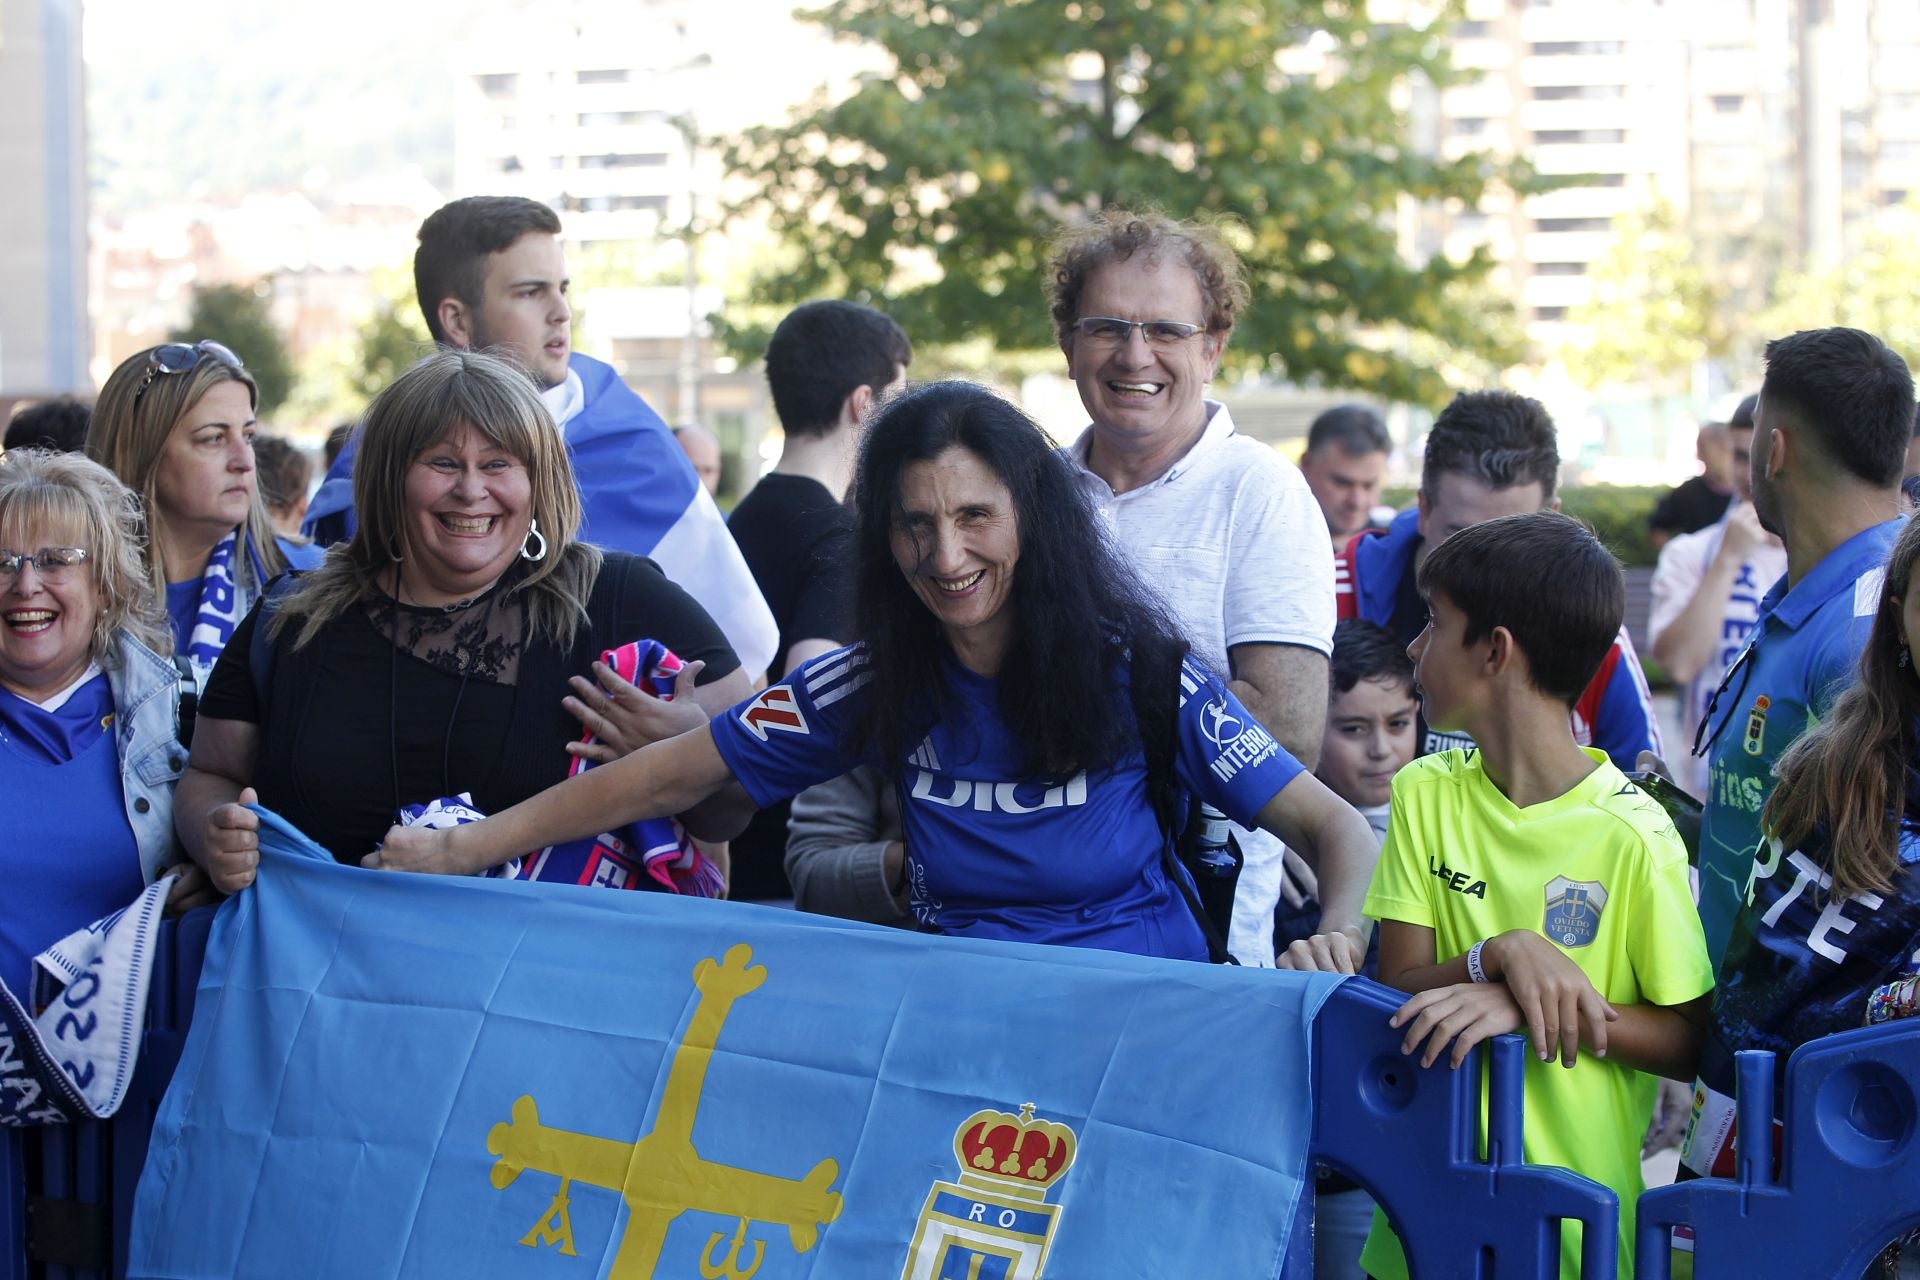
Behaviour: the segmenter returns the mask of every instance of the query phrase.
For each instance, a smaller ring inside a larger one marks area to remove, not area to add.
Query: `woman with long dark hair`
[[[369,864],[417,871],[470,872],[608,820],[676,811],[738,782],[760,804],[868,763],[888,773],[901,795],[908,899],[922,926],[942,932],[1197,959],[1207,955],[1201,927],[1163,858],[1170,825],[1155,812],[1156,788],[1193,795],[1317,858],[1335,893],[1363,891],[1376,850],[1368,826],[1282,750],[1219,680],[1190,660],[1163,609],[1117,560],[1094,513],[1041,431],[1014,406],[977,385],[935,383],[896,400],[871,425],[856,484],[859,643],[823,656],[718,719],[536,797],[487,821],[444,831],[394,830]],[[1351,972],[1359,957],[1346,934],[1317,939],[1316,963]],[[1154,779],[1146,761],[1163,755],[1172,778]]]

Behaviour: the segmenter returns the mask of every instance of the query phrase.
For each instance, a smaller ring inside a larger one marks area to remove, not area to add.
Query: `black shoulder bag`
[[[1177,753],[1177,715],[1171,710],[1177,697],[1179,666],[1185,651],[1178,651],[1167,673],[1145,673],[1137,656],[1130,660],[1129,679],[1131,697],[1146,764],[1149,797],[1162,835],[1161,846],[1164,871],[1183,896],[1205,937],[1210,963],[1238,964],[1224,941],[1231,926],[1233,896],[1244,858],[1230,833],[1227,848],[1234,862],[1230,874],[1222,875],[1213,867],[1199,865],[1197,854],[1202,824],[1200,804],[1189,804],[1174,769]]]

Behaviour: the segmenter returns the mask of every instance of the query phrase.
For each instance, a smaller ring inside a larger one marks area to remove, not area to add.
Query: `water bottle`
[[[1203,804],[1200,811],[1200,827],[1193,854],[1194,867],[1197,875],[1219,879],[1231,878],[1236,872],[1237,865],[1228,844],[1230,824],[1226,816],[1215,808]]]

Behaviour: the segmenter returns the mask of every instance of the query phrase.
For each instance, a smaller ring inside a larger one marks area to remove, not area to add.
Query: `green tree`
[[[1383,396],[1435,403],[1448,395],[1442,366],[1519,358],[1510,308],[1475,287],[1491,264],[1482,251],[1459,263],[1438,255],[1413,263],[1402,257],[1395,219],[1409,200],[1473,207],[1495,182],[1533,189],[1524,169],[1496,167],[1480,155],[1447,161],[1413,147],[1404,102],[1407,85],[1453,81],[1441,29],[1371,23],[1364,0],[1068,0],[1063,4],[1006,4],[996,0],[836,0],[807,18],[876,47],[891,61],[838,104],[817,98],[785,125],[754,129],[724,145],[730,168],[749,190],[732,212],[766,219],[784,250],[726,329],[740,354],[757,354],[767,315],[821,295],[876,298],[920,343],[989,340],[1000,350],[1031,351],[1054,344],[1042,290],[1049,241],[1062,224],[1115,204],[1219,215],[1247,264],[1255,302],[1239,329],[1229,358],[1296,380],[1363,386]],[[1434,337],[1440,363],[1411,354],[1417,339]]]
[[[410,299],[382,298],[368,317],[357,326],[355,336],[356,353],[349,381],[352,389],[363,401],[370,399],[433,349],[433,343],[418,309]]]
[[[263,418],[286,401],[295,381],[291,358],[269,312],[268,285],[254,287],[220,284],[195,290],[184,326],[171,335],[171,340],[191,342],[208,337],[223,344],[240,357],[259,387],[259,414]]]
[[[1864,234],[1857,249],[1836,265],[1786,269],[1775,278],[1772,303],[1754,321],[1761,341],[1806,329],[1841,326],[1862,329],[1880,338],[1913,365],[1920,354],[1920,298],[1912,284],[1920,275],[1920,210],[1907,209],[1891,214]]]
[[[1722,291],[1703,264],[1693,242],[1670,203],[1660,199],[1644,211],[1621,219],[1616,241],[1591,272],[1591,300],[1574,309],[1568,320],[1587,335],[1584,342],[1566,353],[1570,372],[1590,390],[1606,386],[1643,386],[1658,399],[1685,388],[1695,363],[1725,353],[1729,342]]]

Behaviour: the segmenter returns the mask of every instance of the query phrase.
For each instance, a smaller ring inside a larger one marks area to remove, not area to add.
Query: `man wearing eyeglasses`
[[[1753,876],[1803,874],[1763,848],[1761,818],[1776,764],[1796,739],[1825,714],[1855,675],[1856,662],[1886,589],[1885,562],[1903,524],[1900,483],[1914,416],[1914,385],[1905,361],[1877,338],[1857,329],[1806,330],[1768,343],[1750,450],[1750,487],[1758,523],[1786,546],[1786,574],[1764,594],[1750,642],[1729,668],[1703,713],[1695,753],[1707,756],[1709,775],[1699,852],[1700,911],[1710,957],[1717,966]],[[1811,945],[1844,951],[1851,923],[1845,902],[1831,904]]]
[[[1166,600],[1202,662],[1231,677],[1233,691],[1291,754],[1311,768],[1320,753],[1334,618],[1331,545],[1324,517],[1301,473],[1271,448],[1237,433],[1226,406],[1205,397],[1248,293],[1236,255],[1209,229],[1151,214],[1112,211],[1063,237],[1049,270],[1051,310],[1057,336],[1092,423],[1064,453],[1142,574]],[[1236,831],[1246,861],[1236,892],[1228,947],[1243,963],[1274,964],[1272,924],[1280,889],[1281,846],[1265,833]],[[1360,912],[1365,876],[1352,885],[1322,883],[1323,939],[1344,933],[1357,968],[1368,936]]]

